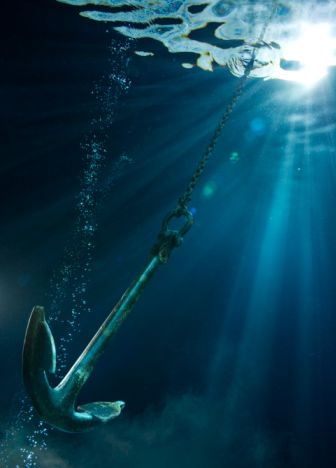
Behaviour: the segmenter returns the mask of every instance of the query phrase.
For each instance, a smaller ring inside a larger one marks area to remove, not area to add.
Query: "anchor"
[[[34,406],[41,418],[53,426],[63,431],[70,432],[81,432],[107,422],[119,416],[125,405],[124,401],[106,402],[97,402],[76,406],[76,400],[79,393],[91,374],[96,363],[111,339],[129,314],[140,297],[146,285],[160,266],[167,262],[173,249],[181,244],[184,236],[189,230],[193,223],[193,217],[190,211],[185,208],[179,206],[165,217],[156,243],[151,251],[151,258],[143,270],[136,278],[120,299],[76,361],[58,385],[53,388],[49,383],[47,373],[55,373],[56,367],[56,349],[54,339],[45,317],[44,307],[36,306],[32,310],[26,331],[23,349],[23,378],[25,386]],[[179,230],[170,229],[169,224],[173,218],[185,217],[185,222]]]

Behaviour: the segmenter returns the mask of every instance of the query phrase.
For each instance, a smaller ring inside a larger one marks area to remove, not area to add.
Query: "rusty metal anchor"
[[[41,417],[51,425],[61,430],[69,432],[79,432],[84,431],[111,420],[120,414],[125,405],[124,401],[106,402],[97,402],[76,406],[77,396],[89,377],[98,359],[105,349],[109,341],[113,337],[140,297],[146,285],[159,267],[167,262],[173,249],[181,244],[183,237],[189,230],[193,223],[192,214],[184,207],[179,206],[164,218],[157,242],[152,249],[150,260],[123,295],[79,357],[59,384],[53,388],[49,383],[47,373],[54,373],[56,368],[56,350],[53,336],[45,318],[44,308],[40,306],[34,306],[28,324],[25,337],[23,351],[23,375],[25,386],[34,406]],[[185,217],[185,222],[179,230],[173,230],[169,228],[169,223],[175,218]]]

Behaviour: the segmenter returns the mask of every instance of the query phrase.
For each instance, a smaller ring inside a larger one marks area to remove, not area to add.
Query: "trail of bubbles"
[[[27,397],[22,392],[13,400],[13,407],[11,413],[11,418],[12,422],[5,431],[4,436],[0,443],[0,457],[1,467],[16,468],[22,467],[27,468],[37,467],[38,457],[46,450],[47,446],[46,439],[48,434],[48,430],[45,424],[36,418],[34,410],[30,404]]]
[[[92,265],[95,233],[98,227],[96,212],[98,201],[100,176],[103,169],[106,153],[102,143],[98,142],[94,136],[90,142],[82,146],[86,153],[85,160],[85,166],[81,180],[81,189],[78,196],[77,205],[77,217],[72,242],[66,249],[62,267],[55,274],[51,281],[51,292],[50,321],[62,323],[62,335],[59,340],[58,353],[58,367],[56,373],[57,377],[62,377],[68,365],[67,348],[73,337],[80,330],[79,318],[82,313],[89,313],[91,309],[86,300],[86,293]],[[70,305],[70,314],[66,312]]]
[[[111,73],[104,75],[98,82],[94,84],[93,93],[100,104],[101,114],[90,122],[94,129],[93,134],[84,141],[81,146],[86,158],[81,179],[81,187],[77,200],[77,215],[73,241],[67,249],[63,265],[60,271],[54,276],[51,286],[51,321],[60,321],[63,325],[59,348],[57,375],[61,378],[69,365],[67,349],[75,334],[79,332],[79,318],[82,313],[89,313],[91,309],[86,300],[87,285],[90,277],[92,265],[95,235],[98,228],[96,213],[101,199],[101,178],[105,165],[107,154],[106,144],[107,134],[112,125],[117,105],[121,96],[127,92],[131,84],[127,74],[128,60],[124,57],[129,47],[129,42],[122,46],[114,41],[110,47],[111,55],[110,64]],[[70,299],[70,317],[66,313],[64,318],[61,313],[62,306]],[[120,156],[114,164],[112,170],[114,179],[118,177]]]
[[[108,152],[106,148],[107,132],[111,127],[120,97],[127,92],[131,84],[127,75],[128,61],[125,57],[130,43],[120,44],[114,40],[110,46],[111,56],[109,63],[111,72],[95,83],[92,92],[100,104],[101,114],[90,122],[94,131],[81,145],[84,156],[84,164],[80,180],[80,189],[76,203],[77,215],[71,239],[65,249],[64,257],[60,266],[51,277],[48,297],[50,305],[48,309],[48,321],[62,323],[62,334],[58,348],[58,367],[55,375],[62,378],[68,365],[68,345],[80,328],[79,319],[82,313],[89,313],[91,309],[86,299],[87,286],[90,280],[95,242],[95,235],[98,228],[97,207],[105,194],[99,189]],[[0,445],[0,460],[4,467],[29,468],[36,467],[41,453],[47,449],[47,439],[50,428],[37,417],[27,397],[22,394],[14,402],[16,414]],[[112,166],[112,174],[109,178],[110,183],[118,178],[125,163],[132,160],[122,153]],[[70,313],[68,317],[66,309],[70,302]]]

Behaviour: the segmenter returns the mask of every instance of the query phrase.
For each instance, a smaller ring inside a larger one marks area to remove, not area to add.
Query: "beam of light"
[[[220,392],[224,392],[227,404],[226,411],[235,415],[239,414],[238,407],[247,401],[241,392],[241,382],[256,392],[255,385],[257,385],[261,395],[267,386],[269,369],[272,364],[272,341],[276,335],[275,325],[278,313],[276,309],[279,292],[277,285],[281,282],[282,269],[281,262],[284,254],[281,247],[288,225],[288,216],[292,191],[289,181],[293,179],[296,168],[295,164],[296,152],[296,123],[292,123],[289,129],[284,151],[276,155],[281,163],[278,181],[273,193],[273,200],[269,207],[269,215],[265,217],[262,199],[255,199],[251,204],[250,228],[241,247],[240,261],[236,266],[234,279],[228,293],[230,297],[222,307],[225,313],[218,337],[213,349],[213,357],[209,367],[207,394],[213,398]],[[281,96],[277,98],[278,110],[271,127],[266,132],[267,136],[260,151],[260,157],[253,168],[251,184],[255,186],[270,148],[276,146],[274,135],[283,134],[279,130],[281,124],[294,108]],[[232,225],[236,216],[235,211],[240,211],[237,203],[231,207],[226,206],[226,215]],[[262,83],[257,81],[255,88],[247,90],[250,99],[255,98],[251,92],[262,88]],[[218,246],[223,240],[223,229],[218,229]],[[260,215],[266,222],[265,231],[260,230]],[[238,322],[240,334],[237,342],[231,336],[237,334]],[[249,371],[253,366],[253,362],[260,364],[253,369],[253,376]],[[266,108],[261,107],[262,113],[267,114]],[[257,248],[256,238],[261,239]],[[256,261],[258,266],[250,268]],[[249,102],[245,94],[242,98]],[[251,270],[255,279],[251,279]],[[260,249],[260,254],[253,253]]]
[[[282,56],[284,60],[297,62],[300,68],[297,70],[284,70],[279,68],[273,77],[300,83],[307,87],[312,87],[323,78],[327,76],[329,68],[336,65],[336,38],[332,35],[331,25],[326,23],[312,24],[303,23],[299,29],[299,35],[295,39],[287,41],[282,48]]]

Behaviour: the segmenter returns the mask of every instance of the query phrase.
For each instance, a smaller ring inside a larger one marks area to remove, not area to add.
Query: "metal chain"
[[[184,235],[189,231],[193,224],[193,216],[187,206],[191,201],[193,192],[199,179],[203,173],[208,162],[214,151],[219,138],[245,86],[247,80],[254,66],[257,50],[263,42],[266,31],[273,18],[277,10],[278,0],[273,0],[273,6],[269,18],[264,25],[257,41],[254,45],[250,59],[245,68],[244,73],[239,82],[234,92],[232,97],[223,114],[203,155],[199,161],[193,174],[184,192],[179,198],[176,207],[167,214],[163,220],[161,228],[156,242],[151,251],[151,255],[158,255],[161,262],[165,264],[168,260],[173,249],[182,243]],[[170,228],[169,225],[174,218],[184,218],[184,223],[180,229],[176,230]]]
[[[274,0],[271,13],[268,19],[265,23],[262,29],[258,39],[253,49],[251,58],[238,85],[235,90],[233,95],[223,114],[205,151],[202,157],[198,163],[194,172],[183,194],[178,199],[177,209],[184,210],[191,200],[193,192],[209,160],[213,153],[223,129],[225,126],[236,104],[243,91],[247,80],[253,68],[257,50],[258,44],[261,44],[268,28],[276,12],[278,4],[278,0]]]
[[[179,197],[178,202],[178,206],[182,206],[186,207],[191,200],[193,192],[197,184],[199,179],[204,171],[207,164],[209,160],[213,153],[223,129],[227,122],[245,86],[248,75],[246,72],[241,79],[232,97],[230,102],[227,106],[224,113],[221,118],[213,135],[210,142],[207,147],[202,157],[199,161],[195,170],[183,194]]]

